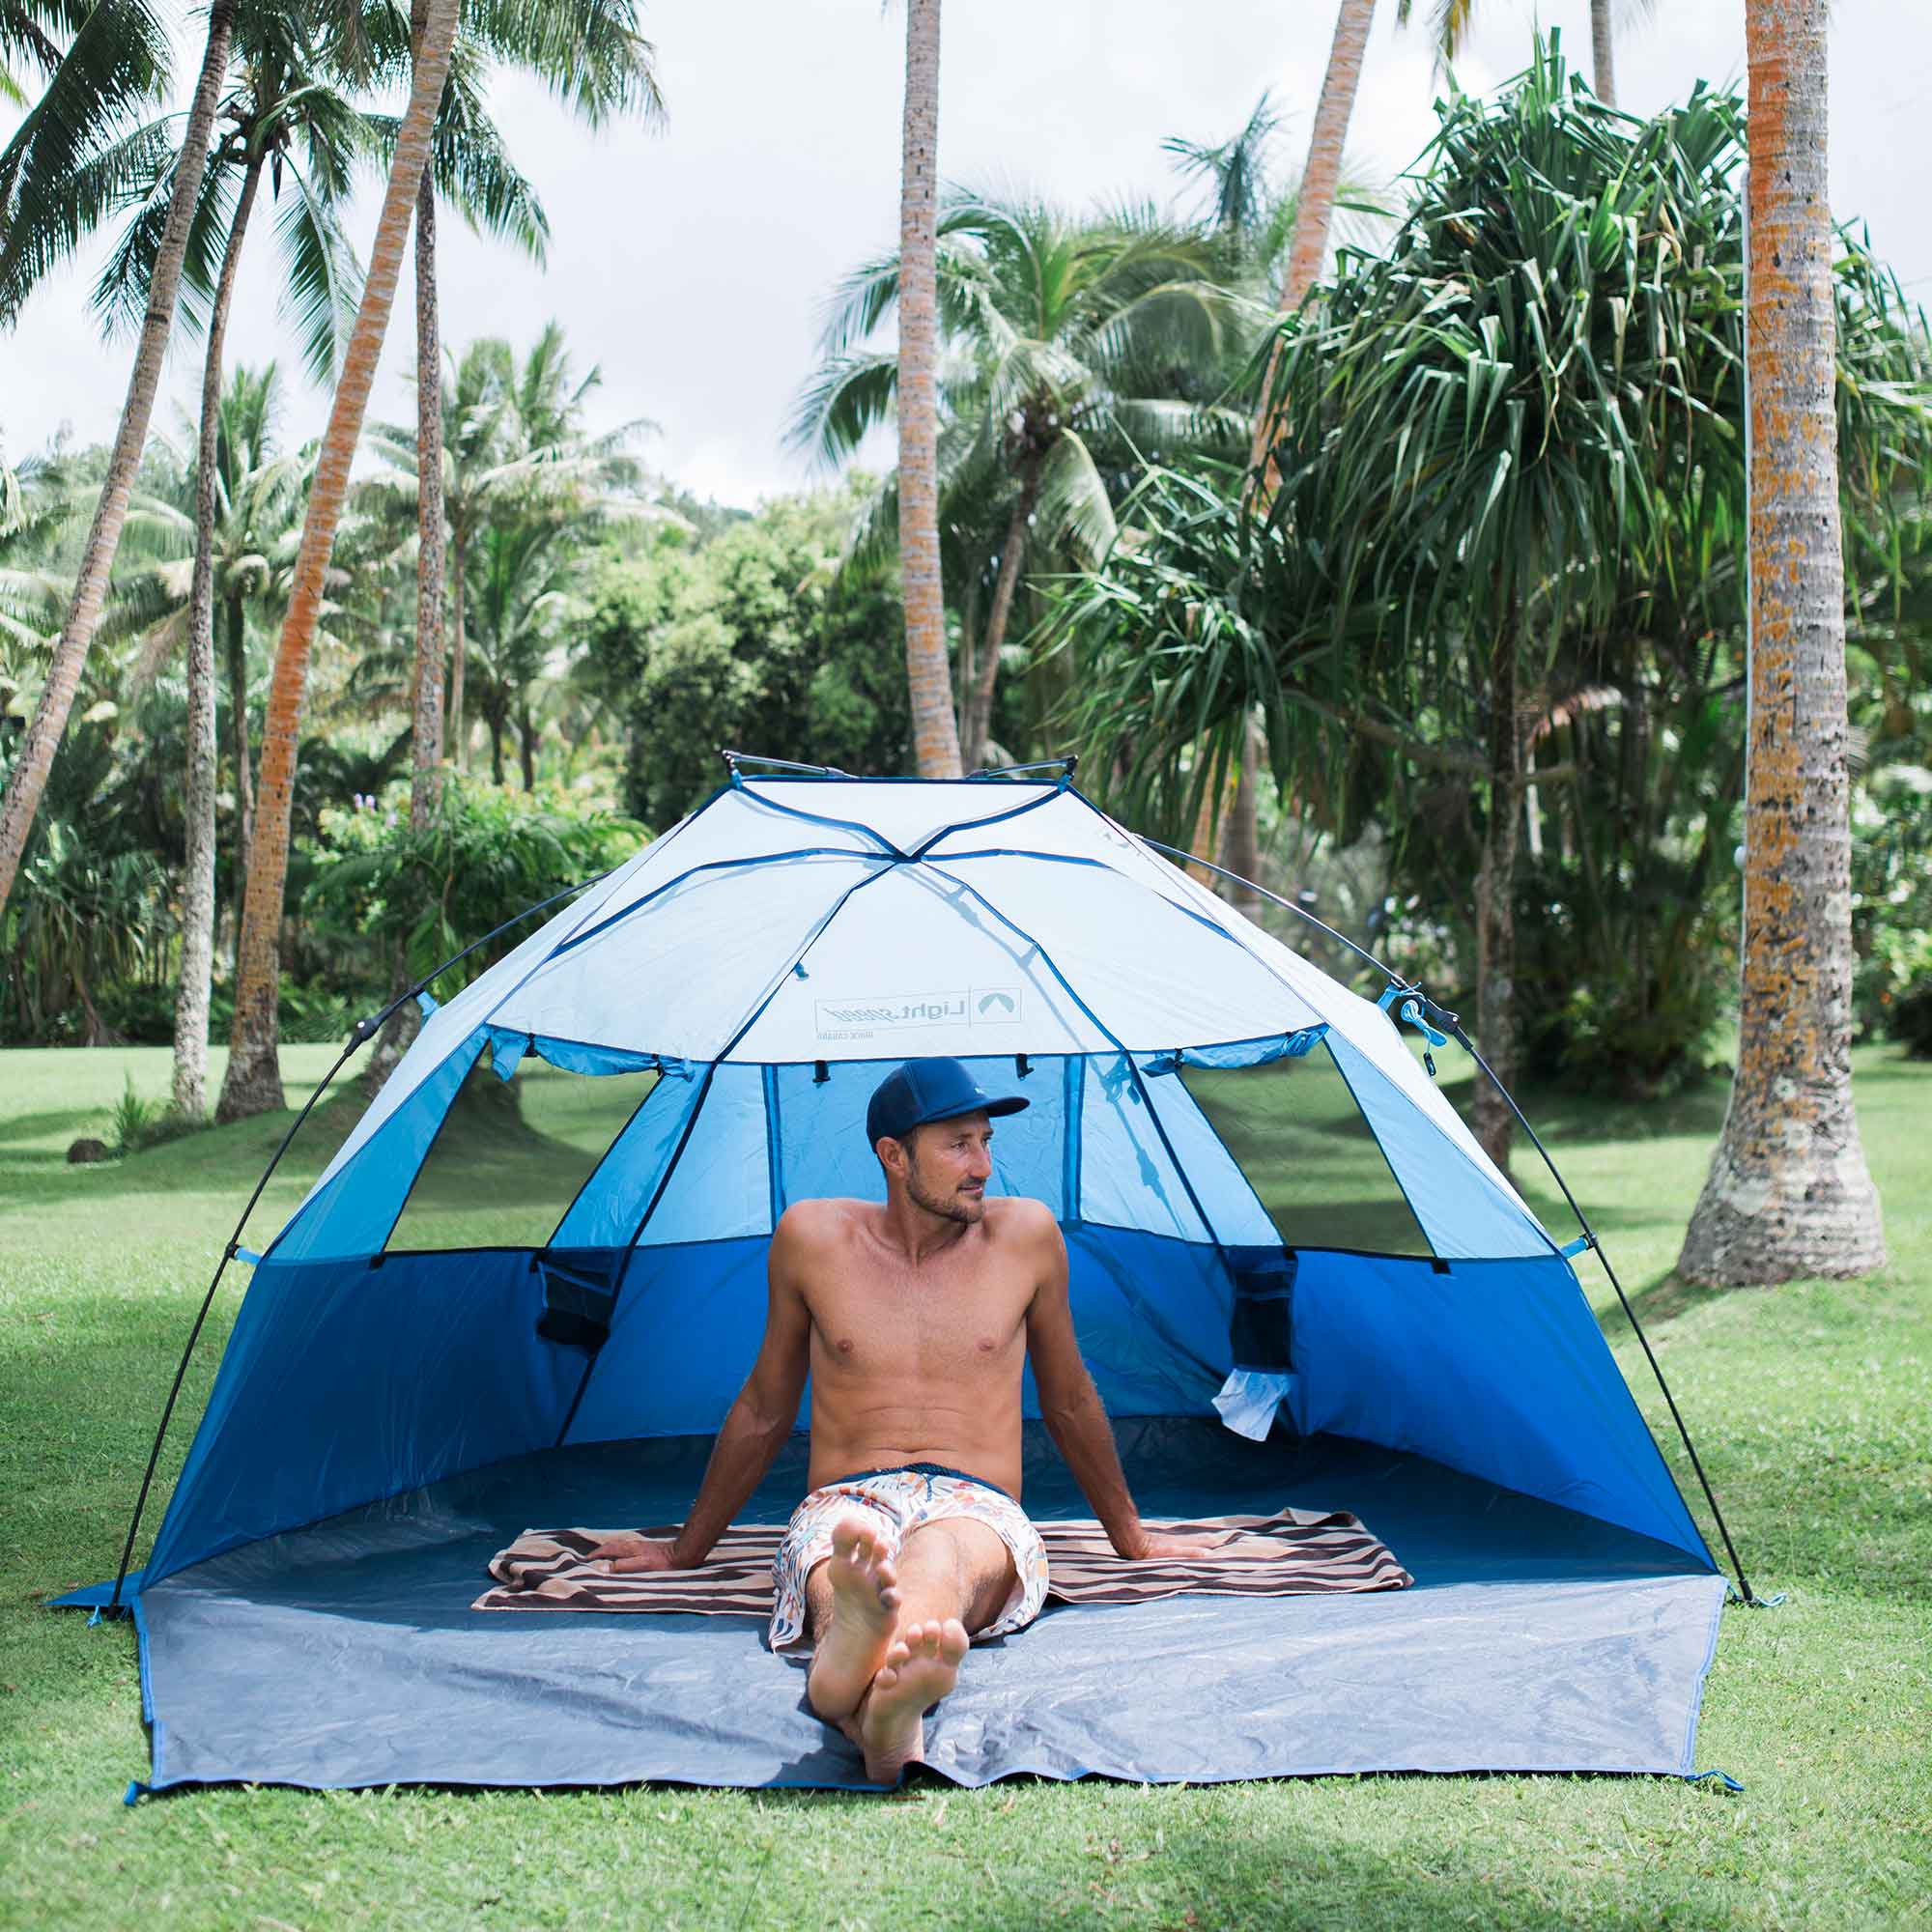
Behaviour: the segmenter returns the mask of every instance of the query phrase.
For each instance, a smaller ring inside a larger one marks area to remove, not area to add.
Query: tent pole
[[[355,1023],[340,1054],[290,1124],[254,1187],[218,1262],[189,1333],[166,1399],[133,1509],[106,1614],[118,1611],[136,1539],[165,1438],[192,1355],[227,1264],[240,1251],[240,1238],[259,1200],[294,1138],[344,1065],[408,1000],[419,998],[439,977],[507,928],[610,876],[614,867],[588,879],[582,880],[516,914],[452,956],[380,1009]]]
[[[1758,1604],[1694,1443],[1646,1333],[1598,1236],[1539,1135],[1510,1093],[1469,1038],[1457,1017],[1424,996],[1423,1004],[1448,1031],[1492,1082],[1541,1156],[1565,1198],[1590,1247],[1597,1253],[1648,1362],[1701,1487],[1735,1573],[1743,1601],[1749,1606]]]
[[[127,1534],[111,1597],[105,1610],[109,1615],[118,1610],[136,1538],[165,1437],[198,1339],[228,1263],[238,1254],[240,1239],[252,1211],[294,1137],[342,1066],[381,1025],[398,1000],[379,1017],[358,1022],[344,1048],[290,1125],[256,1184],[220,1257],[187,1338],[160,1417]]]
[[[1495,1088],[1548,1167],[1590,1246],[1596,1252],[1645,1355],[1699,1483],[1734,1572],[1743,1602],[1753,1605],[1761,1603],[1752,1590],[1711,1483],[1648,1337],[1598,1236],[1548,1151],[1516,1100],[1469,1038],[1457,1016],[1405,981],[1374,954],[1299,905],[1225,867],[1138,833],[1141,843],[1227,878],[1293,913],[1344,946],[1400,988],[1416,996],[1424,1009],[1462,1046]]]

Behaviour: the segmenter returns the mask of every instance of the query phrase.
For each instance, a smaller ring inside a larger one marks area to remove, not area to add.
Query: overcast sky
[[[554,241],[542,269],[446,221],[440,227],[443,334],[452,346],[490,333],[526,345],[547,319],[559,318],[581,366],[603,369],[597,426],[643,416],[659,427],[642,448],[652,467],[697,494],[743,504],[810,480],[782,431],[813,355],[824,295],[844,269],[896,241],[903,9],[869,0],[650,0],[644,14],[668,108],[667,125],[586,134],[526,81],[499,76],[493,106],[549,212]],[[1284,154],[1299,158],[1333,27],[1333,0],[952,0],[945,13],[938,160],[945,181],[1020,185],[1071,204],[1177,191],[1162,138],[1223,139],[1242,124],[1264,87],[1285,115]],[[1927,116],[1932,116],[1932,9],[1919,0],[1840,0],[1833,24],[1832,183],[1836,214],[1861,217],[1916,300],[1932,301],[1932,213],[1924,190]],[[129,345],[101,343],[85,302],[99,251],[39,290],[0,347],[0,449],[17,459],[67,426],[84,441],[110,436],[127,381]],[[1743,73],[1743,0],[1662,0],[1650,18],[1628,7],[1617,57],[1623,105],[1642,112]],[[1354,163],[1392,177],[1429,139],[1437,82],[1423,34],[1398,31],[1382,0],[1350,134]],[[318,433],[327,398],[302,384],[289,335],[277,326],[270,225],[258,221],[238,288],[229,362],[280,358],[291,377],[289,437]],[[1572,56],[1588,71],[1588,0],[1481,0],[1478,31],[1457,72],[1465,89],[1487,89],[1525,64],[1534,17],[1560,28]],[[379,420],[409,417],[413,299],[406,271],[371,412]],[[198,385],[199,350],[177,341],[155,422],[170,432]],[[357,202],[351,232],[366,252],[378,203],[373,187]]]

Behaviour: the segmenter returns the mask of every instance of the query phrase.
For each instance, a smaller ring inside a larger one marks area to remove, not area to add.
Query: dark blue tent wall
[[[595,1360],[536,1334],[544,1288],[529,1249],[384,1252],[413,1179],[463,1078],[490,1040],[479,1027],[302,1210],[258,1267],[146,1576],[151,1581],[235,1546],[552,1443],[712,1433],[750,1366],[763,1327],[765,1245],[787,1202],[834,1193],[879,1198],[880,1177],[861,1125],[877,1065],[671,1066],[563,1214],[548,1254],[619,1287],[609,1341]],[[1566,1262],[1543,1239],[1539,1251],[1492,1260],[1406,1258],[1297,1248],[1293,1264],[1287,1422],[1306,1435],[1325,1431],[1411,1452],[1709,1557]],[[1233,1364],[1231,1255],[1283,1254],[1279,1234],[1165,1056],[1119,1054],[975,1062],[986,1082],[1019,1086],[1036,1104],[999,1128],[996,1186],[1048,1202],[1067,1234],[1075,1324],[1104,1401],[1116,1416],[1207,1416]],[[1327,1046],[1314,1037],[1216,1051],[1228,1065]],[[1353,1091],[1379,1077],[1336,1052]]]

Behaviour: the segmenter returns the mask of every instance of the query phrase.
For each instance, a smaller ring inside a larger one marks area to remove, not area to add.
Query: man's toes
[[[963,1660],[970,1646],[970,1639],[961,1620],[949,1618],[941,1628],[938,1642],[938,1654],[946,1662],[956,1665]]]

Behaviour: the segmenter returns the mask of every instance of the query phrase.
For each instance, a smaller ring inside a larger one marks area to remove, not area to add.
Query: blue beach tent
[[[1066,1234],[1076,1328],[1146,1513],[1181,1515],[1298,1504],[1356,1511],[1417,1577],[1401,1594],[1066,1607],[981,1653],[928,1726],[930,1763],[964,1783],[1017,1771],[1193,1779],[1327,1770],[1530,1768],[1685,1772],[1723,1584],[1562,1252],[1420,1067],[1387,1009],[1346,989],[1125,832],[1064,780],[932,782],[740,773],[724,789],[429,1015],[409,1053],[256,1266],[212,1395],[145,1569],[130,1578],[158,1785],[193,1780],[863,1784],[856,1756],[802,1706],[800,1674],[737,1619],[473,1613],[488,1553],[528,1523],[676,1521],[762,1334],[765,1246],[788,1201],[882,1192],[862,1119],[889,1064],[944,1053],[1034,1103],[997,1127],[995,1189],[1047,1201]],[[412,1245],[406,1208],[465,1083],[513,1080],[535,1060],[587,1081],[630,1074],[642,1096],[536,1245]],[[1343,1097],[1321,1130],[1375,1143],[1387,1169],[1383,1200],[1348,1218],[1270,1214],[1189,1088],[1199,1071],[1233,1069]],[[1026,1502],[1039,1516],[1088,1511],[1031,1423]],[[781,1518],[803,1489],[802,1447],[783,1457],[748,1513]]]

